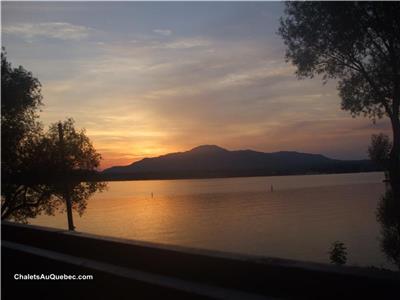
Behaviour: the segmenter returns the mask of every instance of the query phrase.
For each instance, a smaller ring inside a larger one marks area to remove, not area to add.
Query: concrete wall
[[[9,246],[3,247],[6,254],[7,271],[6,278],[10,278],[14,265],[23,270],[24,266],[32,271],[57,265],[56,271],[68,270],[69,267],[85,269],[89,273],[95,271],[102,275],[94,282],[81,285],[82,289],[91,285],[102,291],[99,297],[115,292],[115,287],[107,287],[101,279],[108,274],[113,278],[110,282],[114,284],[124,282],[122,288],[133,287],[137,274],[156,276],[161,281],[142,281],[132,292],[141,291],[142,298],[159,298],[150,293],[157,291],[163,295],[174,290],[175,300],[181,297],[185,299],[199,297],[229,299],[247,299],[260,297],[271,298],[297,299],[392,299],[398,293],[400,284],[400,273],[367,268],[341,267],[273,258],[249,256],[172,246],[106,237],[34,226],[2,222],[2,241]],[[131,293],[127,291],[119,295],[119,298]],[[7,284],[16,284],[16,281],[9,280]],[[133,276],[123,276],[124,272]],[[23,264],[15,263],[22,260]],[[60,255],[65,255],[64,260]]]

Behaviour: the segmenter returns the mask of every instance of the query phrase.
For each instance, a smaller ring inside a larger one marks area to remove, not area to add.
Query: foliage
[[[43,134],[41,138],[32,148],[30,152],[32,157],[29,160],[30,165],[29,169],[33,170],[37,173],[44,169],[45,173],[53,178],[63,175],[64,179],[66,175],[71,176],[75,171],[84,170],[87,172],[96,170],[99,166],[101,159],[101,155],[97,153],[90,140],[86,135],[85,130],[77,131],[74,126],[74,120],[70,118],[63,122],[58,122],[51,125],[46,133]],[[62,146],[59,136],[59,125],[63,133],[63,139]]]
[[[338,265],[344,265],[347,261],[347,249],[344,245],[344,243],[337,241],[335,241],[332,245],[329,253],[330,255],[330,259],[331,263]]]
[[[2,202],[1,204],[2,220],[5,219],[17,221],[25,221],[29,218],[32,218],[44,211],[49,215],[54,213],[54,208],[58,206],[56,198],[52,197],[52,192],[47,186],[43,185],[34,186],[26,184],[22,184],[2,183],[2,191],[1,198]]]
[[[42,129],[40,124],[37,120],[38,116],[37,111],[42,104],[41,87],[39,80],[21,66],[15,68],[7,61],[6,52],[3,50],[1,54],[1,133],[2,151],[1,160],[2,176],[10,176],[12,173],[21,172],[24,167],[24,159],[27,148],[36,142]]]
[[[86,208],[88,199],[98,191],[103,191],[106,187],[105,182],[71,182],[66,185],[63,183],[54,183],[30,184],[18,184],[6,183],[2,184],[2,213],[1,218],[21,222],[27,222],[27,218],[33,218],[43,213],[49,215],[54,215],[56,211],[65,212],[65,199],[64,199],[66,187],[72,201],[72,208],[82,216]]]
[[[354,117],[363,114],[372,118],[380,118],[385,115],[389,117],[393,127],[393,142],[390,155],[391,163],[389,171],[394,180],[398,180],[400,176],[400,121],[399,117],[400,89],[400,2],[372,2],[286,2],[285,16],[281,21],[279,32],[287,46],[286,58],[297,67],[297,74],[299,78],[311,77],[322,74],[324,81],[330,78],[338,79],[338,88],[342,101],[342,108],[351,112]]]
[[[385,254],[389,261],[393,263],[400,269],[400,203],[399,199],[396,199],[393,189],[388,189],[385,194],[382,198],[378,205],[376,217],[378,222],[380,223],[382,227],[381,231],[382,235],[381,242],[380,240],[382,250]]]
[[[371,144],[368,149],[368,152],[370,159],[374,161],[383,165],[387,164],[390,158],[390,151],[392,147],[392,143],[387,135],[381,133],[381,134],[376,135],[372,135],[371,140]]]
[[[71,118],[61,123],[64,137],[63,154],[60,150],[60,142],[58,134],[58,123],[52,124],[47,132],[42,134],[40,139],[25,149],[24,158],[25,166],[23,176],[18,178],[23,180],[17,184],[12,182],[4,182],[2,190],[2,219],[11,219],[25,222],[28,218],[32,218],[41,213],[52,215],[58,210],[64,211],[64,203],[65,193],[68,193],[72,202],[72,208],[82,215],[86,207],[88,199],[97,191],[101,191],[107,186],[103,182],[82,182],[74,177],[74,172],[85,171],[85,176],[90,171],[94,171],[99,165],[101,157],[96,151],[83,130],[77,132],[74,127],[74,123]]]
[[[66,193],[70,196],[73,208],[80,214],[84,212],[88,198],[96,192],[104,189],[106,184],[97,182],[81,182],[84,177],[96,170],[100,163],[101,157],[97,152],[83,130],[79,131],[75,129],[73,119],[68,119],[63,122],[52,124],[46,133],[38,121],[37,111],[42,103],[41,88],[40,82],[22,67],[13,68],[7,60],[4,50],[1,55],[2,67],[2,102],[1,106],[2,152],[2,167],[1,218],[25,222],[41,213],[52,214],[63,207]],[[59,133],[59,123],[61,128],[63,139],[61,144]]]

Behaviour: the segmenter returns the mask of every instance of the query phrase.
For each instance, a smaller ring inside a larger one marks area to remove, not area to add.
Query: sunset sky
[[[280,37],[276,34],[283,11],[283,3],[260,2],[252,3],[219,2],[187,3],[84,2],[54,3],[48,2],[28,3],[2,2],[2,45],[6,47],[9,59],[15,66],[22,65],[42,81],[43,106],[40,118],[46,125],[70,117],[75,118],[77,128],[84,128],[103,158],[102,168],[127,164],[140,159],[172,152],[184,151],[202,144],[215,144],[231,150],[250,149],[268,152],[284,150],[318,153],[334,158],[347,159],[364,159],[371,134],[389,130],[389,123],[383,119],[374,124],[366,118],[352,118],[349,113],[341,110],[335,80],[323,85],[320,79],[297,80],[294,67],[284,60],[285,47]]]

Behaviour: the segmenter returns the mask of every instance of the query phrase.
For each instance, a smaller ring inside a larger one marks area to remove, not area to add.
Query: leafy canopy
[[[2,152],[1,163],[3,176],[8,176],[12,173],[21,172],[24,165],[23,159],[26,147],[34,142],[38,137],[42,129],[41,125],[38,121],[38,116],[37,111],[42,104],[41,85],[39,81],[32,74],[21,66],[17,68],[13,68],[7,60],[6,53],[3,49],[1,56],[1,130]]]
[[[389,138],[387,135],[380,133],[382,134],[375,135],[377,134],[372,135],[371,140],[371,144],[368,149],[368,152],[370,159],[380,164],[386,165],[389,161],[390,157],[390,151],[392,147],[392,143],[391,143]]]
[[[329,254],[330,259],[331,263],[338,265],[344,265],[347,261],[347,249],[344,244],[345,243],[338,241],[334,241],[336,242],[332,243],[331,248]]]
[[[97,153],[89,138],[86,135],[85,130],[78,131],[75,128],[73,119],[70,118],[65,121],[52,124],[49,128],[32,148],[30,152],[31,156],[29,160],[29,169],[41,174],[46,178],[45,174],[49,174],[54,177],[60,176],[63,178],[74,175],[74,173],[85,171],[90,172],[94,171],[99,167],[101,159],[101,155]],[[63,137],[63,142],[61,143],[59,135],[59,126],[61,126]],[[42,174],[42,170],[46,173]]]
[[[46,133],[38,120],[38,110],[42,104],[41,85],[38,79],[22,67],[14,68],[7,60],[4,50],[1,55],[2,81],[1,123],[2,155],[2,161],[1,218],[25,222],[28,218],[32,218],[41,213],[52,214],[59,209],[63,209],[66,190],[70,196],[73,208],[80,214],[84,212],[88,198],[96,192],[105,188],[106,184],[97,182],[84,182],[80,180],[97,169],[100,163],[101,157],[97,152],[83,130],[76,130],[72,119],[68,119],[64,122],[52,124]],[[60,143],[59,129],[60,124],[64,142]]]
[[[380,117],[386,114],[391,118],[399,118],[400,74],[400,2],[382,3],[368,2],[286,2],[285,16],[281,21],[279,32],[287,46],[286,59],[292,61],[297,68],[297,75],[301,78],[322,74],[324,79],[333,78],[339,79],[338,87],[342,101],[342,108],[349,111],[354,115],[364,114],[373,118]]]

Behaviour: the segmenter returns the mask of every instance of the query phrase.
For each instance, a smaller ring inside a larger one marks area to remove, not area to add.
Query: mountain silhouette
[[[284,151],[269,153],[259,152],[251,150],[246,150],[230,151],[215,145],[202,145],[185,152],[172,153],[152,158],[146,158],[126,166],[116,166],[104,170],[103,175],[110,178],[114,177],[123,178],[191,178],[214,177],[251,176],[326,173],[374,171],[378,170],[377,166],[368,160],[362,160],[348,161],[331,159],[320,154],[301,153],[293,151]]]

